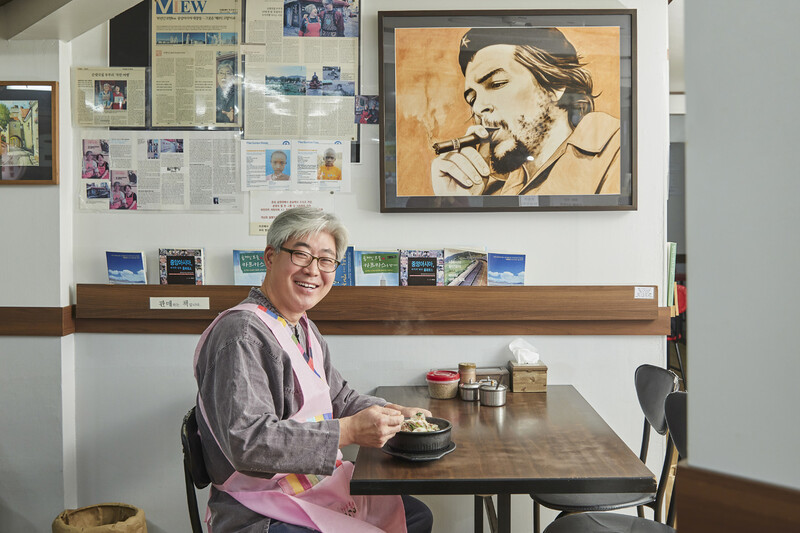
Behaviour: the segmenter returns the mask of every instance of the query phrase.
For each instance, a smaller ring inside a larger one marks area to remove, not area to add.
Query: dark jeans
[[[407,529],[408,533],[431,533],[433,522],[433,516],[431,511],[424,503],[417,499],[410,496],[402,495],[405,512]],[[269,533],[303,533],[316,531],[311,529],[273,520],[270,524],[269,529]]]

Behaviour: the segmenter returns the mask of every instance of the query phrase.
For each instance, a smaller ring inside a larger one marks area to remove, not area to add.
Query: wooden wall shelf
[[[657,288],[652,299],[634,299],[635,286],[526,286],[522,287],[334,287],[326,298],[308,313],[324,334],[361,335],[502,335],[507,334],[594,335],[667,335],[670,329],[669,309],[657,307]],[[240,286],[118,285],[77,284],[76,332],[131,333],[201,333],[218,313],[237,304],[247,296],[249,288]],[[168,298],[209,297],[209,308],[205,310],[150,309],[150,297]]]

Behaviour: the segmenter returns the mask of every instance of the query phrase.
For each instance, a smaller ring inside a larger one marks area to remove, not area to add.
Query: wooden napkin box
[[[546,392],[547,378],[547,366],[540,361],[536,364],[531,365],[527,364],[520,364],[513,361],[509,361],[508,366],[511,378],[511,392]]]

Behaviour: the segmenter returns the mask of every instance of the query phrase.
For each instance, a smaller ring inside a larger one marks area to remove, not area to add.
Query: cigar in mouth
[[[465,147],[477,146],[477,145],[488,140],[477,136],[476,134],[470,134],[465,136],[449,140],[438,142],[433,144],[432,147],[437,156],[438,155],[453,151],[458,151]],[[491,133],[499,129],[500,128],[485,128]]]

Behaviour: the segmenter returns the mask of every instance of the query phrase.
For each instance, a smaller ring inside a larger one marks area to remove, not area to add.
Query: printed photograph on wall
[[[635,11],[627,10],[576,11],[470,12],[456,18],[446,12],[386,12],[380,13],[382,122],[382,211],[636,209],[635,138]]]
[[[10,82],[0,82],[0,184],[58,184],[57,161],[57,107],[58,95],[56,82]]]

